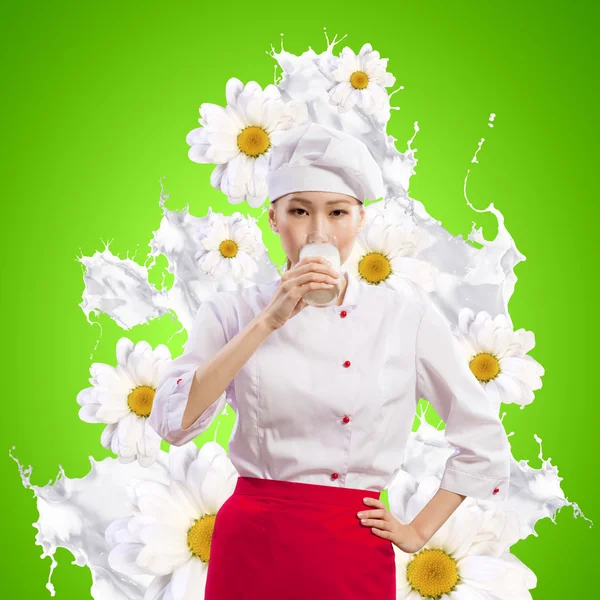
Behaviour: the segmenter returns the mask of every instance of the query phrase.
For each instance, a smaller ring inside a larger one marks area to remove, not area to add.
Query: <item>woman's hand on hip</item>
[[[427,541],[423,539],[417,531],[409,525],[401,524],[387,509],[382,501],[375,498],[367,497],[362,501],[366,504],[375,508],[371,510],[364,510],[357,513],[362,525],[371,527],[374,534],[382,538],[390,541],[405,553],[414,553],[421,549]]]

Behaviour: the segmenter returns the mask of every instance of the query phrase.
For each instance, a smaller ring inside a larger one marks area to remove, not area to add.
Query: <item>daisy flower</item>
[[[457,335],[471,370],[498,409],[501,403],[515,403],[523,406],[531,403],[535,397],[533,391],[542,388],[541,377],[544,373],[544,368],[534,359],[526,354],[535,346],[535,337],[533,332],[520,329],[514,332],[509,318],[501,313],[492,319],[486,311],[479,311],[476,316],[471,308],[463,308],[459,314]]]
[[[170,351],[164,344],[160,344],[153,350],[147,342],[141,341],[134,345],[132,341],[124,337],[119,340],[116,347],[117,367],[101,363],[93,363],[90,368],[92,387],[86,388],[78,393],[77,401],[80,406],[79,417],[87,423],[108,423],[101,436],[101,442],[104,447],[113,451],[121,463],[130,463],[137,459],[141,466],[148,466],[153,463],[160,449],[161,437],[148,425],[147,418],[151,412],[156,389],[164,368],[171,359]]]
[[[238,78],[230,78],[226,85],[226,96],[227,104],[226,108],[210,103],[203,103],[200,108],[200,128],[195,128],[187,134],[186,141],[191,147],[188,152],[189,159],[198,163],[212,163],[218,165],[211,174],[211,185],[226,194],[231,204],[238,204],[246,200],[253,209],[263,204],[268,194],[266,179],[268,155],[271,145],[270,136],[274,131],[288,129],[306,121],[308,114],[306,104],[293,101],[283,102],[278,87],[270,83],[263,91],[257,82],[251,81],[244,85]]]
[[[256,224],[255,218],[244,218],[239,211],[228,217],[209,209],[208,223],[196,232],[199,249],[194,256],[203,272],[213,276],[217,279],[223,276],[229,276],[238,281],[249,279],[258,271],[258,261],[265,251],[260,228]]]
[[[497,509],[483,510],[472,498],[467,498],[421,549],[415,553],[406,553],[394,546],[396,565],[397,600],[421,600],[425,598],[442,598],[446,600],[520,600],[531,599],[530,589],[536,587],[537,579],[534,573],[508,550],[519,529],[518,515],[514,511],[506,512]],[[401,523],[409,523],[429,501],[439,487],[440,481],[437,477],[427,477],[419,483],[415,493],[394,514]],[[390,507],[397,506],[394,487],[389,489]]]
[[[386,72],[388,59],[381,59],[378,51],[373,51],[370,43],[365,43],[357,56],[350,47],[344,47],[338,58],[333,62],[334,70],[330,73],[337,83],[329,92],[329,103],[338,107],[338,112],[342,113],[351,110],[355,105],[363,109],[366,113],[371,114],[386,107],[390,102],[385,88],[394,85],[396,78],[391,74]]]
[[[130,495],[135,510],[134,514],[113,521],[105,531],[105,538],[111,548],[108,558],[109,566],[116,571],[128,575],[150,574],[155,576],[146,590],[143,600],[157,600],[167,598],[174,600],[190,600],[203,597],[210,556],[211,541],[217,512],[234,491],[238,475],[222,447],[217,442],[207,442],[199,450],[192,441],[180,447],[170,446],[169,469],[172,479],[167,483],[144,480],[133,480],[130,487]]]
[[[357,236],[352,253],[345,263],[346,269],[359,279],[373,285],[385,284],[396,290],[408,286],[409,291],[421,290],[429,292],[434,289],[437,268],[429,262],[416,258],[416,255],[430,243],[429,235],[416,227],[412,221],[407,220],[403,223],[389,223],[381,215],[377,214]]]

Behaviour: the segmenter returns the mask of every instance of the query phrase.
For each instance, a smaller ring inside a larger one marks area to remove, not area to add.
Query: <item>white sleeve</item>
[[[503,425],[484,389],[471,371],[461,351],[460,343],[452,332],[446,319],[431,301],[427,300],[417,334],[416,348],[417,399],[421,397],[429,401],[445,423],[445,438],[458,451],[447,460],[440,487],[463,495],[485,500],[503,500],[507,498],[510,474],[511,454],[510,444]]]
[[[227,342],[225,330],[225,324],[218,307],[223,301],[218,302],[218,291],[202,301],[194,319],[191,330],[182,355],[170,362],[161,376],[157,387],[149,420],[149,424],[159,435],[171,445],[180,446],[192,440],[207,429],[216,417],[224,408],[228,397],[235,402],[235,389],[233,380],[219,398],[185,430],[180,427],[196,369],[205,362],[213,357]]]

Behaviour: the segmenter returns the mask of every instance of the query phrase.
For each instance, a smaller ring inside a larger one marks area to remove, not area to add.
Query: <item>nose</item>
[[[312,232],[309,237],[313,243],[326,243],[330,240],[330,235],[327,231],[319,230]]]

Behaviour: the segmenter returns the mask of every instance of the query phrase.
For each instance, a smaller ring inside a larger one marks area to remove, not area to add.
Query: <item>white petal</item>
[[[354,89],[342,106],[347,110],[349,110],[359,103],[361,99],[362,90],[358,89]]]
[[[247,121],[248,125],[260,126],[262,124],[261,122],[263,102],[262,97],[257,95],[253,95],[248,101],[246,108]]]
[[[193,598],[202,598],[206,583],[208,564],[203,562],[199,557],[193,555],[185,564],[181,566],[174,572],[171,584],[173,596],[173,600],[190,600]]]
[[[445,549],[457,559],[461,558],[467,554],[480,527],[483,517],[482,511],[478,509],[472,510],[464,507],[455,512],[448,524],[449,526],[449,532]]]
[[[248,180],[252,177],[252,163],[253,159],[247,156],[241,151],[235,158],[228,163],[227,168],[227,176],[231,185],[237,185],[235,186],[245,185]]]
[[[129,532],[128,522],[136,518],[132,515],[126,515],[126,516],[115,519],[106,527],[104,534],[105,540],[109,546],[113,547],[120,543],[132,543],[138,541],[132,539]]]
[[[123,337],[118,340],[116,348],[116,355],[118,364],[125,365],[131,352],[132,352],[134,348],[134,344],[129,338]]]
[[[207,139],[208,133],[210,130],[204,127],[199,127],[190,131],[186,136],[186,142],[189,145],[209,145]]]
[[[501,372],[495,379],[497,385],[499,390],[501,401],[505,403],[515,403],[522,404],[522,387],[518,382],[509,375],[504,374]]]
[[[196,144],[191,147],[188,151],[188,158],[194,162],[201,164],[206,164],[215,163],[215,161],[207,156],[208,151],[211,147],[211,145],[207,143],[203,144]]]
[[[110,567],[116,571],[128,575],[138,575],[147,573],[148,572],[141,568],[136,562],[138,556],[143,547],[141,544],[123,543],[116,546],[110,551],[107,558]]]
[[[378,108],[375,101],[372,91],[373,86],[369,85],[366,89],[362,90],[361,97],[361,105],[364,111],[368,113],[372,113]]]
[[[217,472],[215,469],[211,469],[202,485],[201,494],[207,514],[216,514],[222,506],[233,493],[237,479],[237,474],[231,472],[229,477],[225,478],[222,473]]]
[[[263,154],[255,158],[254,167],[254,177],[258,179],[264,179],[268,172],[268,153]]]
[[[200,108],[200,113],[202,117],[207,123],[209,128],[213,131],[234,135],[237,133],[237,125],[230,117],[230,116],[224,108],[215,104],[209,103],[203,103]]]
[[[190,522],[202,516],[202,513],[198,504],[196,501],[191,489],[183,482],[173,480],[169,482],[169,492],[174,502],[177,506],[182,518],[190,521]]]
[[[98,408],[96,416],[101,422],[108,423],[118,423],[129,416],[131,412],[128,406],[112,402],[110,403],[104,403],[100,406]],[[110,397],[114,399],[114,397],[106,395],[106,398]]]
[[[112,440],[117,428],[117,423],[112,423],[107,425],[104,429],[101,435],[101,445],[108,449],[112,449]]]
[[[120,376],[120,371],[114,367],[101,363],[93,363],[90,368],[91,375],[95,386],[114,393],[122,393],[127,390],[128,378],[122,379]]]
[[[231,77],[226,84],[226,101],[228,105],[236,105],[239,95],[244,89],[244,85],[241,80],[235,77]]]
[[[460,577],[467,583],[493,592],[494,582],[500,580],[504,577],[507,571],[507,566],[501,558],[486,556],[466,556],[458,562]]]
[[[206,156],[216,163],[221,164],[227,162],[236,156],[239,152],[239,147],[237,143],[237,135],[225,134],[216,130],[208,135],[208,142],[210,143],[210,147],[207,151]]]
[[[210,178],[210,182],[212,186],[216,189],[221,190],[221,183],[224,172],[225,173],[227,166],[226,164],[219,164],[211,173]]]
[[[264,101],[281,100],[281,94],[279,89],[277,85],[272,84],[268,84],[263,91],[263,97]]]
[[[140,382],[140,385],[148,385],[148,384],[152,377],[151,369],[155,360],[152,348],[148,342],[142,340],[136,344],[134,351],[128,356],[128,364],[129,370],[135,373],[136,380]]]
[[[118,422],[116,436],[118,436],[118,450],[117,454],[126,458],[135,457],[137,448],[137,442],[142,432],[143,425],[141,419],[131,411],[127,416],[123,418]]]
[[[187,477],[188,469],[198,456],[199,448],[192,442],[179,447],[175,446],[170,446],[168,459],[169,461],[169,469],[172,479],[182,481],[186,481]]]
[[[187,540],[187,530],[162,523],[146,525],[140,532],[140,538],[143,544],[152,548],[158,553],[175,554],[182,554],[189,551]]]
[[[139,482],[136,486],[136,492],[138,496],[137,504],[140,512],[145,516],[153,519],[158,522],[163,522],[185,530],[189,525],[189,519],[183,518],[176,504],[174,504],[172,497],[166,485],[152,481],[146,480]]]
[[[350,74],[360,69],[361,66],[358,57],[350,47],[344,47],[340,54],[340,58],[342,62],[344,67],[350,71]]]
[[[210,251],[204,256],[203,260],[199,262],[199,265],[204,272],[211,275],[215,275],[219,267],[221,262],[226,259],[217,251]]]
[[[90,423],[99,423],[104,422],[96,416],[101,404],[93,404],[89,403],[82,406],[77,414],[82,421]]]
[[[542,384],[541,380],[539,376],[538,363],[528,356],[518,357],[512,356],[503,358],[500,364],[502,369],[507,373],[523,382],[526,386],[534,390],[541,388]]]
[[[149,424],[147,418],[142,420],[142,433],[137,442],[137,459],[141,467],[150,467],[155,461],[160,449],[161,439],[155,431]]]
[[[271,100],[263,103],[262,107],[262,111],[260,119],[261,126],[263,127],[268,134],[272,133],[276,128],[279,121],[284,111],[284,106],[283,102]]]
[[[115,369],[118,377],[121,382],[126,395],[136,387],[135,382],[128,370],[126,366],[118,364]]]
[[[330,92],[329,97],[332,102],[336,104],[344,104],[354,89],[352,85],[347,81],[343,81],[334,87]]]
[[[167,575],[155,577],[150,583],[144,594],[143,600],[172,600],[172,595],[170,589],[170,584],[172,577],[171,573]]]
[[[155,549],[148,546],[143,546],[136,559],[136,565],[147,573],[158,575],[167,575],[171,573],[177,568],[186,562],[189,558],[190,552],[177,554],[168,554],[165,552],[156,552]]]
[[[491,380],[484,384],[484,389],[494,407],[499,407],[501,403],[501,399],[502,397],[497,383],[495,379]]]
[[[447,595],[442,596],[442,600],[495,600],[494,596],[480,589],[472,587],[470,585],[463,583],[459,583],[454,591]]]

